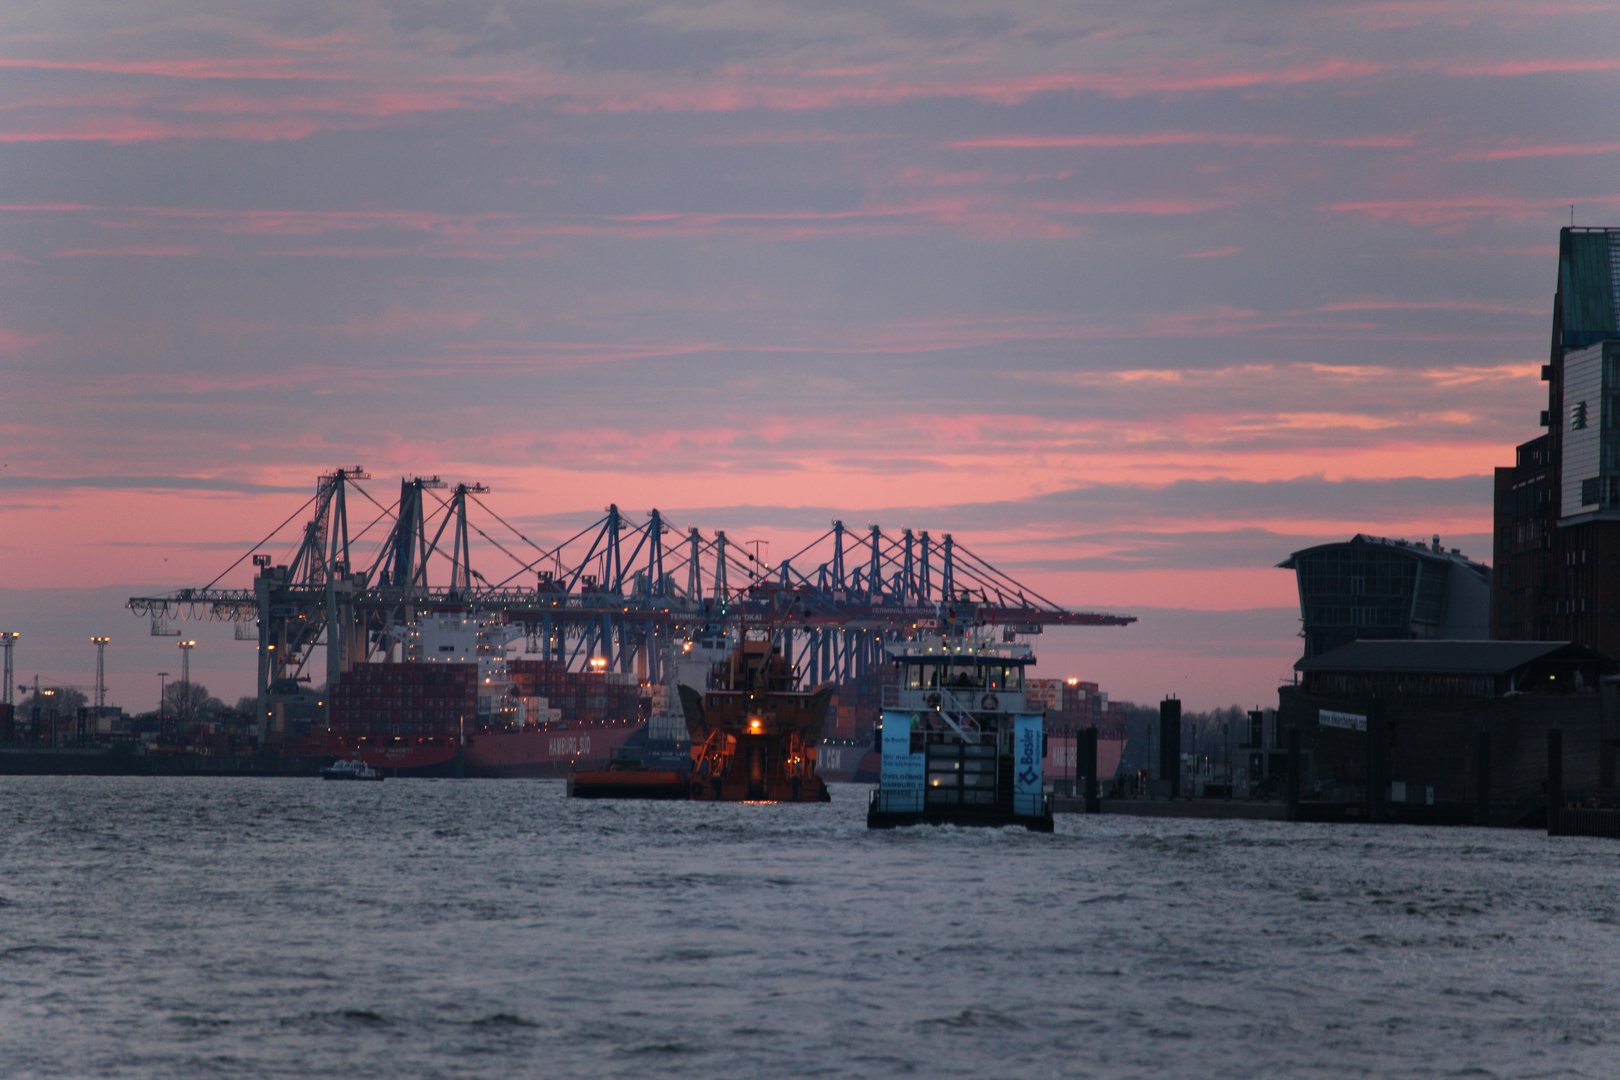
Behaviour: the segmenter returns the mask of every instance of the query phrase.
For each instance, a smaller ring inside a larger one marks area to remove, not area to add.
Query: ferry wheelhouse
[[[902,673],[898,684],[884,687],[879,784],[871,796],[867,824],[873,829],[933,823],[991,827],[1021,825],[1034,831],[1053,831],[1052,806],[1043,789],[1044,710],[1028,706],[1024,671],[1036,662],[1028,644],[994,641],[979,631],[890,644],[885,649]]]

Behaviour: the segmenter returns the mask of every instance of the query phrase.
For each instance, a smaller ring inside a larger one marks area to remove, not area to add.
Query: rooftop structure
[[[1347,541],[1320,545],[1293,553],[1278,566],[1296,571],[1307,659],[1361,639],[1483,639],[1489,637],[1489,568],[1462,555],[1457,549],[1443,550],[1436,535],[1430,545],[1358,534]]]
[[[1303,674],[1302,687],[1311,692],[1372,695],[1425,694],[1491,697],[1517,692],[1572,693],[1580,689],[1597,689],[1600,679],[1620,669],[1614,661],[1590,649],[1570,642],[1435,640],[1427,641],[1354,641],[1321,655],[1296,662],[1295,670]]]

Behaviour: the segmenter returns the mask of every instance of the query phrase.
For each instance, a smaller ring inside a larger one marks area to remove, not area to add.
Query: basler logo
[[[1038,769],[1038,733],[1032,728],[1026,728],[1020,732],[1019,761],[1020,770],[1018,778],[1021,785],[1028,786],[1035,784],[1041,778]]]

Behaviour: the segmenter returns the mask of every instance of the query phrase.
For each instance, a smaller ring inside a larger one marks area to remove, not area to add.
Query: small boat
[[[323,779],[328,780],[380,781],[385,778],[383,773],[359,759],[339,760],[319,771]]]

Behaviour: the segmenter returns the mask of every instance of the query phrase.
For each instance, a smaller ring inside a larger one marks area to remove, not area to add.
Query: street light
[[[189,723],[191,718],[192,700],[189,673],[189,662],[190,652],[197,644],[195,640],[186,640],[177,643],[182,652],[181,693],[181,698],[178,720]]]
[[[104,662],[106,646],[110,643],[110,636],[95,636],[91,639],[97,651],[95,689],[95,715],[99,719],[105,707],[105,695],[106,691]]]
[[[56,745],[56,737],[57,719],[55,711],[55,704],[54,700],[47,703],[44,709],[44,714],[48,719],[50,727],[50,744],[53,749]],[[36,697],[41,696],[53,699],[57,691],[52,688],[47,688],[36,691]]]

